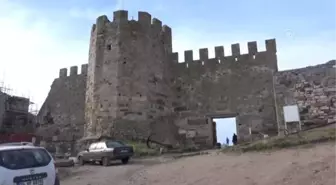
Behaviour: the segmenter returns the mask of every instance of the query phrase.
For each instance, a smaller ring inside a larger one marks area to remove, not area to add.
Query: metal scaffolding
[[[19,129],[20,130],[27,126],[29,127],[29,125],[33,127],[35,126],[36,120],[37,122],[36,116],[38,112],[38,105],[31,101],[32,97],[25,95],[20,95],[17,93],[13,94],[13,89],[9,88],[10,87],[3,82],[5,81],[0,81],[0,95],[4,96],[5,100],[3,107],[4,107],[4,110],[2,110],[3,115],[1,116],[2,120],[0,120],[0,127],[4,128],[9,131],[9,129],[12,133],[14,130],[11,129],[15,129]],[[15,121],[11,121],[9,122],[4,120],[8,119],[8,115],[12,114],[12,116],[14,111],[16,115],[14,120],[24,120],[23,126],[22,128],[18,128],[17,125],[12,125],[16,122]],[[11,106],[8,102],[11,98],[15,98],[22,99],[23,101],[28,103],[28,105],[25,103],[16,108]]]
[[[0,81],[0,92],[7,94],[11,94],[12,93],[12,89],[8,87],[6,87],[6,83],[5,85],[4,81]]]

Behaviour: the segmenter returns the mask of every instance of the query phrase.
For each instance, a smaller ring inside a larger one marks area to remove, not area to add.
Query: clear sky
[[[285,69],[296,68],[323,63],[336,58],[335,13],[335,0],[307,0],[303,1],[285,0],[160,0],[45,0],[0,0],[0,79],[15,90],[16,94],[22,94],[29,95],[41,106],[49,91],[51,83],[58,74],[60,68],[83,64],[88,62],[89,35],[91,27],[97,16],[105,14],[112,20],[113,11],[120,9],[129,9],[129,15],[137,19],[137,10],[147,11],[173,29],[173,50],[180,52],[189,49],[195,49],[195,58],[198,58],[198,48],[210,47],[209,55],[214,56],[213,47],[219,45],[225,45],[226,53],[230,54],[230,44],[240,42],[242,52],[246,52],[246,41],[259,41],[259,47],[264,49],[264,39],[277,38],[279,69]],[[184,57],[182,52],[180,58]]]

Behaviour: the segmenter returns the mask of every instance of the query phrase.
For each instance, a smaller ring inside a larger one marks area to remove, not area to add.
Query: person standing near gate
[[[229,138],[227,136],[226,141],[226,145],[229,145]]]
[[[237,136],[234,132],[232,139],[233,144],[236,145],[237,145]]]

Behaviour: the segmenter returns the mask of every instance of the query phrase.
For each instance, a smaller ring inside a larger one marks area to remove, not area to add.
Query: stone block
[[[188,130],[186,133],[186,138],[194,138],[197,134],[198,133],[194,130]]]

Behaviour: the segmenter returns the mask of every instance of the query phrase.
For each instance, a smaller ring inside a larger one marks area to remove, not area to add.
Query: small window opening
[[[107,50],[111,50],[112,46],[111,48],[111,44],[110,44],[108,45],[107,46]]]

